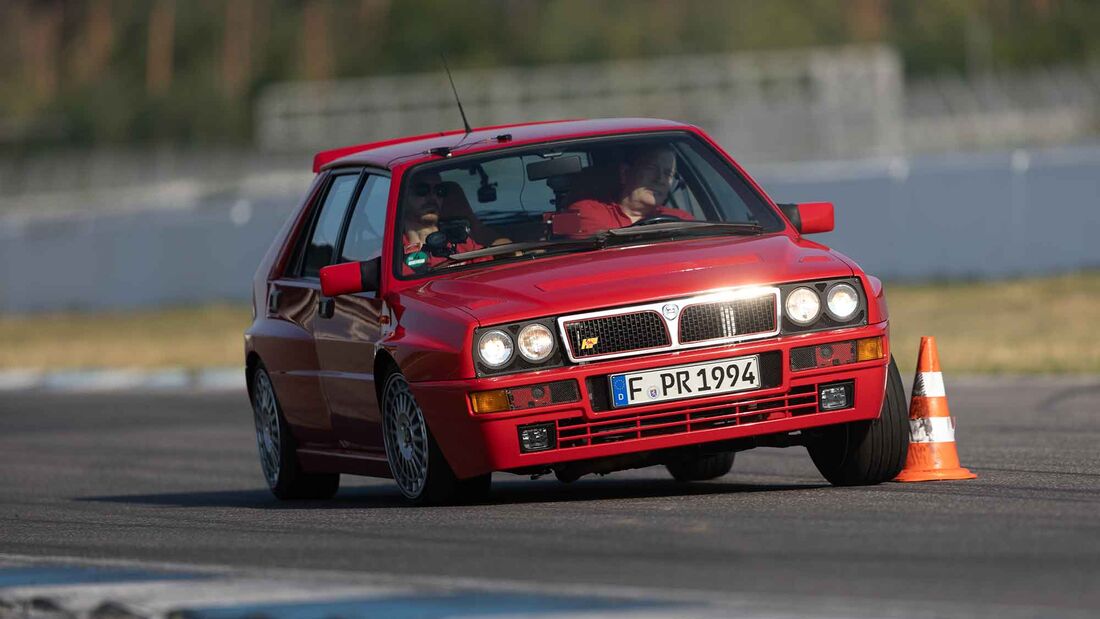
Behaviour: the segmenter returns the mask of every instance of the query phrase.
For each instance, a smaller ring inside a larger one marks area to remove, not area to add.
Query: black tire
[[[834,486],[872,485],[891,480],[898,475],[906,461],[909,444],[909,428],[904,389],[895,362],[891,357],[884,399],[879,419],[855,422],[824,428],[816,432],[815,439],[807,447],[813,461],[822,475]]]
[[[276,394],[266,369],[260,364],[254,370],[249,382],[249,395],[253,407],[261,469],[272,493],[281,500],[309,499],[329,499],[338,491],[340,479],[340,474],[316,474],[303,471],[298,461],[295,441],[283,414]]]
[[[728,474],[732,468],[735,456],[735,452],[722,452],[713,454],[708,454],[682,459],[667,463],[666,467],[674,479],[681,482],[704,481],[718,478]]]
[[[491,473],[459,480],[439,448],[413,395],[404,376],[398,370],[392,370],[385,378],[382,394],[383,433],[387,457],[393,477],[404,497],[414,505],[435,505],[484,500],[489,494],[491,487]]]

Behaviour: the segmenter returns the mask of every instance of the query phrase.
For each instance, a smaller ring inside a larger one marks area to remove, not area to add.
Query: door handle
[[[325,297],[318,300],[318,313],[321,318],[332,318],[335,310],[335,302],[334,298]]]

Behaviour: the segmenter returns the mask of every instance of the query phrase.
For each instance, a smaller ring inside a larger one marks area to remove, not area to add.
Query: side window
[[[770,231],[780,229],[782,225],[777,216],[762,200],[743,178],[735,172],[711,150],[698,144],[688,143],[679,148],[682,163],[690,165],[692,174],[685,177],[694,190],[693,179],[701,185],[697,189],[702,193],[695,195],[699,202],[709,202],[708,197],[713,199],[713,204],[720,212],[720,219],[729,222],[757,223]]]
[[[689,213],[695,220],[704,221],[708,219],[695,193],[686,180],[684,172],[685,164],[683,157],[677,156],[677,167],[679,171],[674,177],[666,206],[677,208]]]
[[[359,178],[359,174],[346,174],[333,178],[314,227],[310,241],[305,250],[302,272],[302,277],[318,277],[320,269],[333,263],[335,249],[347,208]]]
[[[387,202],[390,189],[390,178],[372,175],[366,181],[353,210],[345,239],[342,248],[340,263],[372,259],[381,253],[387,210]]]

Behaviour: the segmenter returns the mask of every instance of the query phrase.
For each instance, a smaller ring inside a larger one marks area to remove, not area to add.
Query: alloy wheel
[[[261,466],[265,477],[270,487],[274,488],[277,484],[280,471],[281,453],[280,433],[277,404],[272,384],[266,372],[261,370],[256,373],[255,383],[253,387],[253,404],[257,443]]]
[[[402,492],[408,498],[415,499],[423,492],[427,479],[429,467],[429,445],[427,427],[421,410],[413,397],[407,382],[401,374],[393,374],[387,382],[384,394],[383,410],[384,439],[388,459],[394,478]]]

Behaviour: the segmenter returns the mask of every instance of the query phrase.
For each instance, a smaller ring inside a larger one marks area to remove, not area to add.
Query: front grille
[[[549,383],[551,403],[573,402],[580,399],[579,388],[578,384],[576,380],[566,380]]]
[[[566,323],[565,328],[573,356],[579,358],[671,346],[670,337],[661,316],[655,312],[638,312],[626,314],[580,320]]]
[[[689,343],[715,339],[731,338],[735,336],[774,331],[776,323],[775,296],[767,296],[706,304],[688,305],[682,312],[680,318],[680,342]]]
[[[557,448],[561,449],[635,440],[655,436],[689,433],[717,428],[781,419],[818,413],[817,384],[792,388],[787,394],[728,403],[682,406],[673,411],[602,419],[589,422],[582,416],[557,420],[558,442]]]

